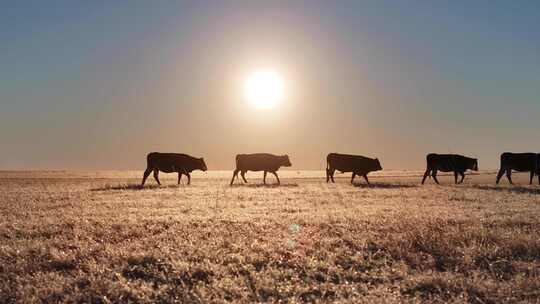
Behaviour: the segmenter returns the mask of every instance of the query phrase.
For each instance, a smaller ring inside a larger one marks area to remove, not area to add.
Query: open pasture
[[[421,172],[387,171],[369,176],[373,185],[369,187],[359,178],[354,186],[349,184],[350,175],[343,175],[333,184],[325,183],[324,172],[310,171],[281,171],[282,186],[261,185],[262,174],[248,173],[249,184],[229,186],[231,171],[195,174],[191,186],[176,185],[176,174],[161,175],[163,186],[158,187],[151,177],[143,190],[138,187],[143,171],[125,172],[4,172],[0,173],[0,302],[135,302],[300,302],[323,301],[346,302],[416,302],[420,301],[488,303],[511,302],[539,302],[540,295],[540,185],[527,186],[527,174],[516,174],[516,186],[509,186],[506,180],[496,187],[494,171],[467,176],[463,185],[453,185],[453,176],[441,177],[441,187],[429,180],[421,187]]]

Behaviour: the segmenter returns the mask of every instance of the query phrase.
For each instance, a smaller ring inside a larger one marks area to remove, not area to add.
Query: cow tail
[[[151,153],[147,154],[147,167],[150,167],[151,163],[151,158],[153,154],[154,153]]]
[[[536,154],[536,157],[534,159],[534,174],[539,175],[540,177],[540,168],[538,166],[540,163],[540,154]]]
[[[330,164],[327,156],[327,162],[326,173],[326,177],[328,178],[330,170]]]
[[[430,170],[429,171],[429,172],[428,176],[431,181],[432,176],[431,175],[431,174],[429,158],[429,153],[426,157],[426,171]]]
[[[239,161],[240,155],[236,155],[235,159],[235,163],[236,167],[235,169],[238,169],[239,165]]]

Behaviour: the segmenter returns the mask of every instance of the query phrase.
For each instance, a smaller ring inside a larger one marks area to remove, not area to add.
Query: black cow
[[[236,169],[234,170],[232,179],[229,185],[232,185],[239,172],[241,172],[241,176],[244,182],[247,183],[245,176],[246,171],[264,171],[263,182],[266,185],[266,180],[267,172],[274,174],[277,180],[277,183],[279,186],[280,182],[278,175],[276,173],[281,166],[290,167],[291,165],[288,155],[284,155],[278,156],[266,153],[257,153],[253,154],[240,154],[236,155]]]
[[[460,155],[452,154],[436,154],[432,153],[427,155],[426,159],[427,161],[427,168],[424,175],[422,181],[423,185],[428,176],[432,176],[437,184],[439,184],[437,177],[437,171],[448,172],[454,172],[455,182],[458,185],[458,174],[461,175],[461,180],[459,183],[463,182],[465,175],[465,171],[469,169],[471,170],[478,171],[478,160],[474,158],[471,158]]]
[[[161,184],[158,177],[159,171],[167,173],[178,172],[178,183],[179,185],[183,173],[188,177],[188,185],[190,184],[191,178],[190,173],[195,170],[207,171],[207,167],[203,158],[197,158],[184,154],[153,152],[147,155],[147,167],[144,173],[142,184],[144,186],[146,179],[153,170],[154,174],[154,178],[160,186]]]
[[[352,172],[351,185],[356,175],[363,176],[367,183],[369,184],[369,181],[367,175],[370,172],[375,171],[382,170],[380,162],[377,158],[374,159],[362,156],[356,155],[341,154],[335,153],[331,153],[327,155],[327,164],[326,173],[327,183],[330,179],[334,184],[334,177],[335,169],[343,173],[348,172]]]
[[[497,175],[496,183],[498,184],[503,174],[505,173],[510,183],[510,184],[514,184],[511,178],[512,169],[519,172],[530,172],[530,184],[532,184],[535,173],[538,175],[539,185],[540,183],[540,154],[532,153],[514,153],[506,152],[501,154],[500,161],[500,169]]]

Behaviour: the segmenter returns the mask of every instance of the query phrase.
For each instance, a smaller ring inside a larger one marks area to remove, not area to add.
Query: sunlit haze
[[[9,1],[0,4],[0,169],[145,169],[146,154],[152,151],[185,153],[205,159],[209,170],[231,170],[237,153],[265,152],[290,155],[292,170],[325,169],[325,156],[332,151],[379,158],[384,169],[425,170],[426,153],[456,153],[478,158],[480,169],[497,169],[501,151],[540,152],[538,133],[540,110],[540,2],[536,1],[369,1],[164,1],[157,4],[153,1]]]
[[[260,108],[272,108],[284,98],[284,86],[282,78],[275,71],[269,70],[258,70],[251,73],[247,79],[245,85],[245,91],[246,99],[253,105]]]

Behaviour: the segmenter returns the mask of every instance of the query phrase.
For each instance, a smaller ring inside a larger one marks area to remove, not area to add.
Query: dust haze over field
[[[468,176],[463,185],[453,185],[453,177],[441,177],[442,185],[419,185],[421,174],[414,172],[396,172],[373,175],[371,188],[362,183],[349,185],[349,176],[337,179],[335,184],[326,184],[322,172],[282,171],[282,186],[261,185],[261,174],[248,173],[249,185],[228,186],[230,172],[212,172],[195,176],[191,186],[176,186],[176,175],[162,175],[163,186],[158,187],[152,179],[144,189],[139,188],[140,178],[135,172],[1,172],[0,180],[0,302],[155,302],[248,302],[263,301],[404,302],[427,301],[489,303],[510,302],[537,302],[540,298],[540,187],[526,185],[526,175],[516,176],[517,186],[495,185],[492,171]]]

